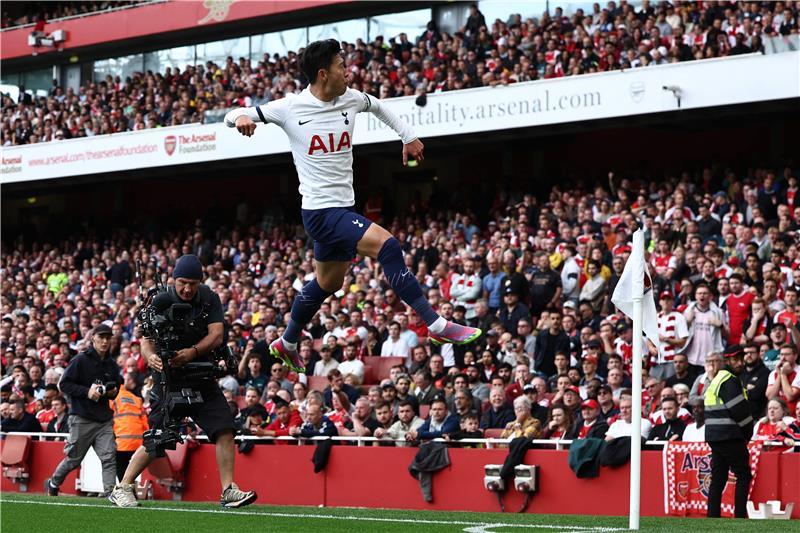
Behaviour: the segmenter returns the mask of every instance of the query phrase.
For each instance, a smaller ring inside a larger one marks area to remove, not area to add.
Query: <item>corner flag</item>
[[[612,303],[633,321],[632,358],[632,397],[631,435],[630,503],[629,518],[629,530],[639,530],[640,504],[641,454],[642,377],[642,350],[643,346],[642,331],[658,349],[659,345],[658,332],[658,318],[653,297],[652,283],[645,260],[644,249],[644,232],[640,229],[634,233],[632,250],[612,297]]]
[[[633,320],[633,304],[636,296],[643,297],[643,330],[645,335],[655,346],[659,348],[658,316],[653,295],[652,284],[644,253],[644,232],[640,229],[634,233],[632,250],[619,281],[612,296],[612,303],[629,318]],[[634,331],[635,336],[638,336],[639,332]]]

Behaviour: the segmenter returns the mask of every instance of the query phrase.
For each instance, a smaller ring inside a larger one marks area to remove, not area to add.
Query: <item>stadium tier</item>
[[[800,491],[784,477],[800,468],[800,301],[800,193],[796,128],[800,115],[799,2],[565,3],[563,8],[545,2],[403,3],[402,2],[58,2],[12,6],[2,16],[2,248],[0,252],[0,416],[4,529],[20,522],[25,506],[47,506],[58,495],[102,495],[121,508],[157,500],[216,501],[229,508],[258,504],[488,512],[523,509],[531,521],[495,521],[501,527],[615,530],[621,523],[532,517],[544,514],[628,515],[632,432],[641,411],[641,515],[664,519],[647,527],[690,528],[676,517],[713,515],[712,468],[720,431],[733,431],[753,477],[748,496],[751,512],[800,519]],[[647,271],[644,297],[656,312],[642,336],[615,303],[640,252]],[[440,514],[420,518],[425,529],[487,531],[497,516]],[[115,509],[64,498],[65,532],[80,528],[78,517]],[[412,519],[399,514],[351,515],[390,530]],[[722,516],[742,515],[731,482],[721,496]],[[165,27],[136,25],[160,13]],[[52,498],[5,494],[43,491]],[[274,510],[247,510],[237,520]],[[208,27],[224,40],[207,42]]]

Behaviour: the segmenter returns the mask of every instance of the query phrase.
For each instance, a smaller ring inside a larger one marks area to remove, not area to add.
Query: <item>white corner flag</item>
[[[638,338],[638,334],[643,331],[645,335],[655,346],[659,348],[659,339],[658,316],[653,295],[652,284],[644,253],[644,232],[640,229],[633,234],[633,243],[632,250],[612,296],[612,303],[630,319],[634,320],[634,302],[637,296],[642,297],[643,327],[638,331],[634,330],[634,338]]]
[[[644,248],[644,232],[640,229],[634,233],[632,250],[619,281],[612,296],[612,303],[633,321],[632,360],[632,409],[629,530],[639,530],[640,508],[641,446],[642,366],[643,332],[655,346],[659,347],[658,330],[658,317],[653,296],[652,283],[645,259]]]

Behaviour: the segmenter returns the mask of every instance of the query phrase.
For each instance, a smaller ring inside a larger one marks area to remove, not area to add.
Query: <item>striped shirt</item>
[[[688,337],[688,327],[685,319],[681,313],[673,311],[667,314],[660,312],[658,316],[659,335],[667,338],[676,339],[684,339]],[[668,363],[672,361],[675,355],[681,349],[662,341],[657,358],[650,361],[656,364]]]

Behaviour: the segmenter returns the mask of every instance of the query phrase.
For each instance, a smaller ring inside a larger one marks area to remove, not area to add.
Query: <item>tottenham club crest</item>
[[[170,135],[165,138],[164,145],[166,152],[170,157],[174,152],[177,144],[177,140],[174,135]]]
[[[629,89],[631,98],[635,103],[639,103],[644,99],[646,87],[644,82],[634,82],[630,84]]]

